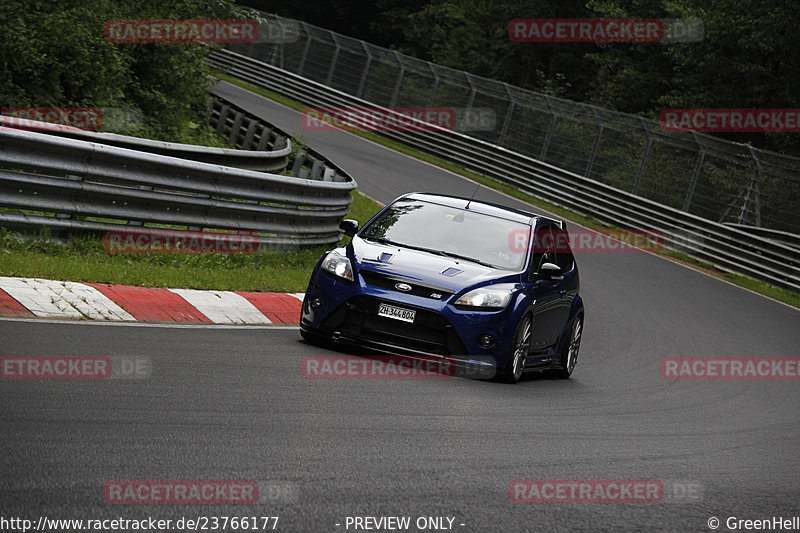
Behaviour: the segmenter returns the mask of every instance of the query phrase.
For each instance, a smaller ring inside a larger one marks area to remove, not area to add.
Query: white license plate
[[[413,323],[415,316],[415,311],[392,306],[382,303],[380,303],[378,311],[378,315],[403,321]]]

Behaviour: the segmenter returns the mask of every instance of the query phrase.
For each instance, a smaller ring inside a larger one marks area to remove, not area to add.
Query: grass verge
[[[315,247],[292,252],[269,251],[252,254],[137,254],[130,255],[109,254],[104,250],[102,239],[95,237],[77,237],[64,244],[56,243],[45,230],[37,237],[22,242],[5,231],[0,236],[0,275],[86,282],[106,283],[150,287],[276,292],[305,292],[311,271],[326,247]],[[379,204],[356,191],[349,216],[363,223],[379,210]]]
[[[450,162],[407,146],[369,131],[352,131],[353,134],[409,156],[429,163],[457,174],[535,206],[564,219],[595,230],[607,229],[611,227],[601,223],[592,217],[576,213],[520,191],[511,185],[466,169],[461,165]],[[693,258],[684,253],[664,250],[659,253],[672,260],[704,272],[715,277],[798,308],[800,308],[800,294],[740,275],[728,273]],[[221,72],[216,72],[213,74],[220,79],[265,97],[300,112],[309,106],[274,92],[237,79]]]

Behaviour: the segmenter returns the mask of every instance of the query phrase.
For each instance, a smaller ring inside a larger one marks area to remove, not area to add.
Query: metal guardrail
[[[297,20],[261,13],[275,25],[292,26],[292,38],[270,43],[229,44],[227,48],[382,107],[444,107],[454,109],[460,117],[471,117],[478,120],[457,120],[456,131],[651,200],[717,222],[747,224],[800,234],[800,158],[783,155],[702,133],[664,131],[656,120],[543,94],[426,61]]]
[[[796,250],[800,251],[800,235],[771,229],[740,224],[725,223],[726,226],[732,227],[759,238],[766,239],[778,242],[796,249]]]
[[[291,142],[285,135],[257,122],[251,122],[252,132],[250,136],[252,142],[240,149],[221,148],[166,142],[105,132],[96,132],[29,120],[22,121],[11,117],[0,115],[0,126],[9,127],[81,140],[197,161],[265,172],[278,172],[285,169],[292,149]]]
[[[316,179],[297,178],[188,160],[175,157],[42,133],[2,127],[0,135],[0,207],[11,209],[0,211],[0,226],[25,231],[35,230],[43,226],[67,233],[83,231],[98,232],[152,227],[181,229],[234,231],[251,233],[262,249],[334,244],[339,240],[338,223],[348,212],[356,182],[335,165],[323,163]]]
[[[582,214],[590,215],[602,222],[623,227],[657,230],[663,233],[666,247],[684,252],[725,271],[742,274],[791,290],[800,291],[800,253],[794,248],[769,240],[759,238],[739,229],[705,219],[678,209],[664,205],[493,144],[452,131],[432,127],[425,131],[387,131],[380,134],[451,161],[462,164],[468,169],[516,186],[519,190]],[[311,106],[376,107],[373,104],[266,63],[226,50],[211,54],[210,61],[214,66],[237,78],[290,97]]]
[[[218,96],[211,106],[211,121],[216,127],[216,133],[228,139],[231,145],[244,147],[252,145],[256,140],[251,139],[254,124],[260,124],[265,127],[263,135],[274,135],[277,139],[290,138],[289,134],[268,124],[264,124],[260,119]],[[290,158],[291,168],[282,169],[289,175],[300,178],[327,181],[348,181],[352,179],[347,173],[319,153],[308,147],[298,149]]]

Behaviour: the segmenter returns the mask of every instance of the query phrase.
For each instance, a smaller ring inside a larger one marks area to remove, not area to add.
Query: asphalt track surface
[[[668,381],[660,376],[659,361],[666,356],[797,356],[800,345],[799,311],[650,254],[584,254],[577,256],[588,317],[578,367],[569,381],[532,376],[515,386],[464,379],[418,380],[308,380],[299,373],[302,357],[337,353],[302,343],[296,328],[166,327],[0,320],[0,355],[106,355],[148,359],[153,369],[148,378],[113,380],[0,380],[0,516],[7,518],[170,518],[206,516],[280,516],[277,531],[344,531],[347,516],[453,516],[455,531],[709,531],[707,519],[732,517],[747,519],[800,516],[799,381]],[[398,154],[344,132],[303,132],[296,112],[223,83],[218,90],[233,101],[287,131],[298,133],[357,178],[361,191],[385,203],[408,190],[471,195],[476,185],[455,175]],[[103,498],[103,485],[110,480],[256,480],[261,488],[282,487],[254,505],[108,505]],[[508,485],[516,479],[659,479],[668,487],[699,487],[701,493],[679,499],[674,492],[659,503],[512,503]],[[482,187],[476,198],[518,207],[521,203]]]

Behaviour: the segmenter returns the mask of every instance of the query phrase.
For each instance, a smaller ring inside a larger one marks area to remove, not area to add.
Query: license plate
[[[415,315],[415,311],[392,306],[381,303],[378,310],[378,315],[381,316],[412,323],[414,322]]]

